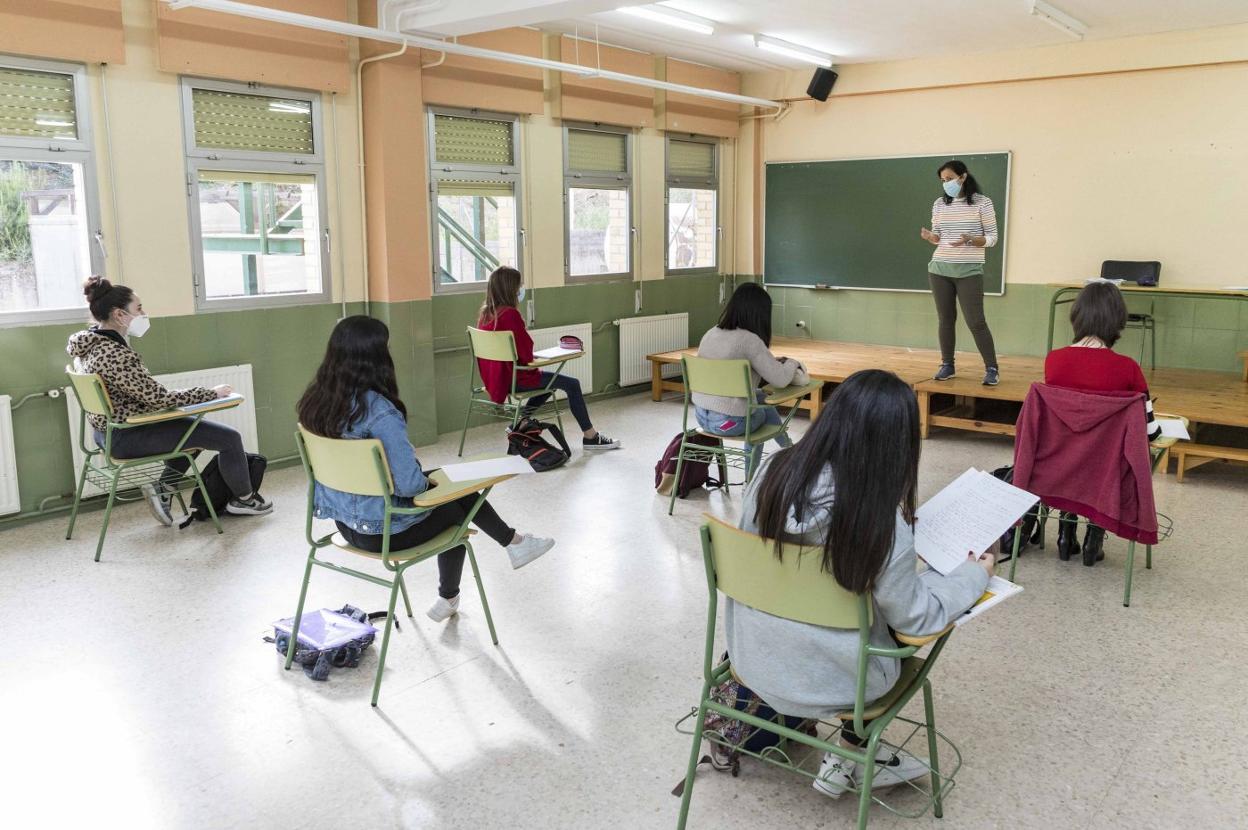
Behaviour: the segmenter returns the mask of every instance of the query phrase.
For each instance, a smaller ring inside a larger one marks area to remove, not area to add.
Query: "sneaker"
[[[842,794],[854,787],[858,764],[827,751],[824,756],[820,766],[818,775],[812,784],[813,788],[826,796],[835,799],[840,798]]]
[[[986,386],[995,386],[999,384],[999,372],[997,367],[988,367],[986,371],[982,384]]]
[[[541,557],[555,545],[555,540],[526,534],[520,542],[508,545],[506,549],[510,558],[513,569],[518,569]]]
[[[429,618],[436,622],[442,622],[458,613],[459,599],[459,594],[454,597],[449,599],[439,596],[438,600],[428,609],[426,613]]]
[[[728,771],[737,766],[737,760],[734,756],[734,751],[727,746],[713,741],[708,741],[710,750],[709,757],[712,768],[719,771]]]
[[[931,770],[926,762],[902,750],[897,750],[886,761],[883,756],[890,751],[882,748],[883,752],[877,756],[876,769],[872,782],[872,789],[888,787],[914,780],[931,774]],[[855,783],[860,785],[865,777],[863,765],[855,765]]]
[[[934,377],[935,380],[942,381],[952,378],[955,374],[955,368],[953,363],[942,363]]]
[[[618,449],[622,447],[622,441],[611,439],[601,433],[597,433],[593,439],[582,439],[582,448],[585,450],[601,451]]]
[[[245,499],[232,499],[227,503],[226,512],[233,515],[260,515],[270,512],[274,505],[265,499],[257,492]]]
[[[162,482],[142,485],[141,490],[154,517],[161,525],[168,527],[173,525],[174,521],[172,511],[172,490]]]

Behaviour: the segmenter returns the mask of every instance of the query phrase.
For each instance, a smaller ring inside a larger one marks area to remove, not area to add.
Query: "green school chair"
[[[188,473],[179,481],[164,481],[173,488],[191,482],[201,491],[211,518],[219,534],[224,531],[206,490],[193,456],[197,449],[185,446],[192,432],[209,410],[201,410],[192,416],[176,409],[130,417],[124,422],[116,422],[107,390],[98,374],[76,372],[67,366],[70,387],[80,406],[79,445],[85,457],[79,475],[66,538],[71,540],[87,480],[109,491],[94,560],[99,561],[115,503],[119,500],[132,500],[124,494],[148,484],[154,484],[165,478],[165,462],[181,458],[189,464]],[[139,458],[119,459],[112,456],[111,449],[114,435],[119,431],[169,420],[188,418],[192,419],[182,437],[171,451]],[[103,449],[95,445],[86,414],[100,415],[106,419],[105,442]],[[185,513],[186,508],[179,488],[175,494]],[[237,400],[223,403],[220,409],[236,406]]]
[[[434,486],[414,500],[411,508],[393,506],[393,481],[381,442],[376,439],[330,439],[311,433],[300,425],[296,433],[296,443],[308,480],[305,536],[310,547],[295,614],[285,666],[288,671],[294,659],[300,619],[302,615],[312,568],[318,566],[390,589],[389,602],[370,705],[377,704],[393,621],[397,595],[402,593],[408,618],[414,616],[402,574],[409,568],[461,545],[465,548],[474,576],[492,641],[497,646],[498,640],[474,552],[469,537],[476,533],[468,528],[493,486],[512,477],[506,476],[462,482],[450,482],[440,470],[429,475]],[[382,552],[375,553],[356,548],[337,532],[318,538],[312,532],[315,486],[317,482],[336,490],[356,495],[381,497],[385,500]],[[418,515],[472,493],[479,493],[476,501],[461,525],[446,530],[420,546],[396,551],[390,550],[390,529],[392,518],[397,515]],[[317,552],[331,547],[379,562],[395,578],[389,579],[317,558]]]
[[[814,780],[822,754],[828,752],[860,764],[864,770],[862,783],[853,791],[858,793],[857,828],[865,828],[872,801],[905,818],[922,816],[930,806],[938,819],[962,761],[959,750],[936,728],[929,675],[954,627],[924,638],[897,634],[897,648],[877,648],[869,642],[874,607],[869,595],[855,595],[842,588],[832,575],[821,570],[822,549],[785,545],[782,559],[776,557],[773,542],[737,529],[708,515],[701,536],[709,599],[703,663],[704,681],[698,705],[676,727],[693,738],[677,827],[682,830],[686,824],[702,739],[728,747],[765,762]],[[718,592],[750,607],[782,618],[825,627],[859,631],[857,692],[853,708],[837,714],[834,722],[817,722],[822,737],[786,727],[781,715],[770,721],[741,711],[713,697],[713,688],[735,677],[730,657],[717,665],[713,664]],[[911,781],[896,786],[926,795],[921,810],[903,811],[872,794],[871,785],[883,733],[894,723],[906,724],[910,735],[896,745],[902,748],[922,729],[926,733],[930,775],[926,789]],[[705,729],[707,711],[753,728],[776,734],[781,743],[757,753],[743,748],[748,736],[737,747],[727,742],[719,732]],[[879,700],[866,700],[867,664],[872,655],[903,659],[900,676],[894,687]],[[920,689],[923,693],[925,719],[920,722],[898,715]],[[839,745],[839,733],[846,725],[868,741],[864,748],[852,749]],[[938,742],[953,752],[952,769],[940,769]],[[813,750],[796,759],[793,744]],[[932,644],[926,659],[915,656],[921,647]],[[692,734],[679,727],[690,718],[694,719]]]
[[[547,360],[537,360],[526,366],[518,366],[513,332],[507,331],[488,331],[468,326],[471,363],[469,373],[470,393],[458,453],[461,458],[467,432],[474,412],[510,422],[513,429],[518,424],[528,400],[551,392],[551,399],[531,415],[548,416],[553,413],[561,431],[562,425],[557,398],[553,393],[553,385],[565,363],[584,354],[580,353]],[[476,382],[478,359],[510,362],[512,367],[510,390],[503,403],[495,403],[490,397],[483,383],[479,387]],[[547,369],[553,367],[551,381],[545,386],[536,390],[520,391],[516,389],[518,371],[533,369]]]
[[[1151,471],[1155,473],[1158,467],[1168,462],[1169,452],[1179,439],[1163,436],[1150,443]],[[1128,539],[1128,545],[1125,566],[1125,580],[1123,606],[1130,607],[1136,542]],[[1158,541],[1163,541],[1171,536],[1174,528],[1172,519],[1166,515],[1158,512]],[[1009,579],[1012,583],[1015,579],[1022,533],[1015,531]],[[1051,509],[1042,503],[1038,506],[1041,537],[1041,549],[1044,549],[1044,534],[1047,523],[1050,519]],[[1090,523],[1086,518],[1064,519],[1059,516],[1053,521],[1074,525],[1073,532],[1078,532],[1079,525],[1085,526]],[[1154,414],[1157,419],[1167,418],[1181,420],[1186,430],[1190,425],[1190,421],[1186,417],[1171,415]],[[1152,570],[1153,545],[1146,545],[1146,569]]]
[[[822,381],[813,381],[808,384],[781,388],[765,387],[767,396],[762,403],[756,402],[749,361],[744,359],[722,360],[685,356],[681,360],[685,391],[682,421],[682,438],[677,457],[675,481],[679,482],[684,461],[702,462],[744,468],[746,483],[750,481],[754,472],[745,444],[760,445],[781,435],[787,435],[789,424],[797,410],[796,402],[821,388]],[[689,424],[693,393],[699,393],[743,399],[747,402],[744,434],[739,436],[719,436]],[[780,425],[766,425],[760,412],[763,407],[790,404],[790,409]],[[713,447],[690,443],[687,439],[699,433],[720,438],[721,446]],[[669,504],[669,516],[673,513],[678,487],[673,486]],[[729,441],[740,442],[741,446],[728,445]]]

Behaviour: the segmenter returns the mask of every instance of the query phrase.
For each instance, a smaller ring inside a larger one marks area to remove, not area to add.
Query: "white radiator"
[[[153,376],[170,390],[201,386],[209,388],[227,383],[244,398],[243,403],[234,408],[206,415],[205,420],[219,423],[233,428],[241,433],[245,450],[254,453],[258,452],[258,440],[251,364],[238,365]],[[76,397],[66,388],[66,395],[76,488],[84,457],[79,444],[80,410]],[[83,491],[83,497],[105,494],[107,491],[97,487],[89,481]],[[197,464],[202,469],[206,460],[207,456]],[[92,439],[88,434],[87,441],[91,443]]]
[[[564,364],[560,374],[577,378],[580,382],[583,394],[589,394],[595,390],[593,383],[593,371],[592,326],[588,322],[569,325],[530,330],[529,333],[533,340],[535,351],[553,347],[558,345],[559,338],[565,335],[573,335],[581,339],[584,345],[585,356]],[[566,398],[561,391],[557,396]]]
[[[12,398],[7,395],[0,395],[0,515],[20,512],[20,502],[17,473],[15,445],[12,420]]]
[[[645,358],[650,354],[685,348],[689,346],[688,313],[680,313],[629,318],[616,321],[619,328],[620,386],[633,385],[650,381],[652,377],[651,363]],[[671,377],[680,374],[680,363],[663,366],[663,377]]]

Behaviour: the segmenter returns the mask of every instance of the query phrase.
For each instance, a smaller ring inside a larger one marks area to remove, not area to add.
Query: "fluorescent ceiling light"
[[[1057,29],[1081,41],[1088,30],[1088,26],[1081,21],[1042,0],[1031,0],[1030,13]]]
[[[714,31],[714,21],[674,9],[652,6],[632,6],[616,9],[619,11],[636,17],[705,35],[711,35]]]
[[[796,45],[786,41],[764,35],[754,35],[755,47],[768,51],[821,66],[830,68],[833,62],[831,55]]]

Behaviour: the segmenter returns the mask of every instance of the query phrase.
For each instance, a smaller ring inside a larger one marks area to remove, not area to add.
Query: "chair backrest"
[[[1100,276],[1104,279],[1120,279],[1127,282],[1133,282],[1138,284],[1155,285],[1159,283],[1161,265],[1160,261],[1129,261],[1107,260],[1102,263]]]
[[[356,495],[388,497],[393,491],[393,481],[382,443],[377,439],[335,439],[316,435],[299,424],[297,434],[301,456],[309,478],[335,490]]]
[[[514,337],[511,331],[489,331],[471,327],[467,327],[472,351],[475,358],[516,363],[517,357]]]
[[[758,610],[783,618],[820,626],[842,629],[860,629],[860,597],[840,586],[832,575],[821,569],[822,549],[784,544],[781,558],[776,558],[774,542],[741,530],[708,515],[704,540],[704,556],[710,560],[718,589],[727,596]]]
[[[77,372],[67,367],[66,372],[73,390],[82,409],[91,414],[103,416],[111,420],[113,408],[107,390],[98,374]]]
[[[687,391],[726,397],[743,398],[752,402],[750,365],[748,360],[740,359],[725,360],[704,358],[686,355],[682,359],[682,368]]]

